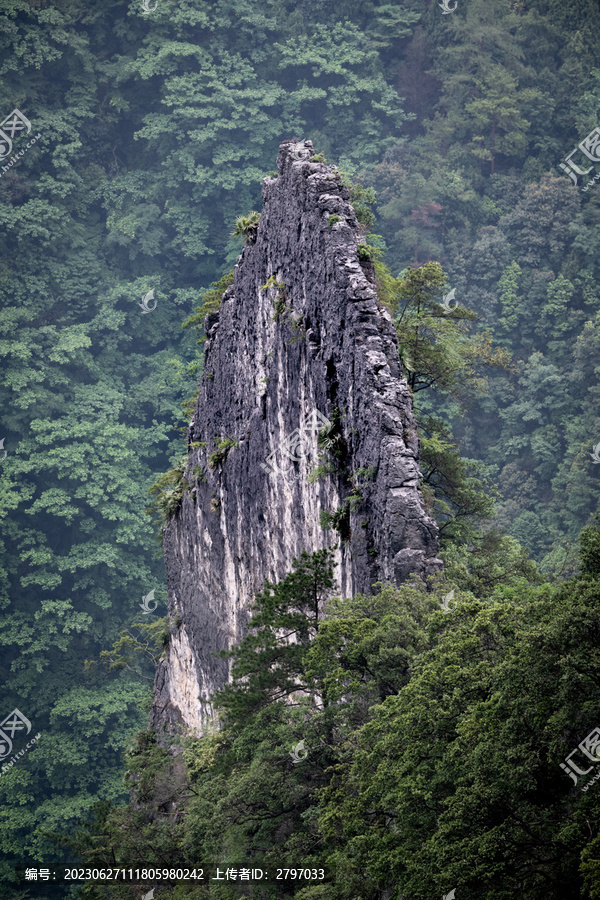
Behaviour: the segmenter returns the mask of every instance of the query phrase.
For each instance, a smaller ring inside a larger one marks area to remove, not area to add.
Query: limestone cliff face
[[[216,651],[229,648],[243,636],[249,603],[266,582],[284,578],[298,554],[337,544],[337,575],[340,594],[369,593],[375,581],[401,582],[412,573],[430,574],[439,569],[437,527],[425,511],[419,487],[418,440],[409,390],[400,370],[396,336],[389,314],[377,301],[371,264],[359,262],[360,227],[335,167],[309,161],[313,144],[283,142],[277,162],[279,176],[263,180],[263,212],[236,265],[234,284],[225,292],[219,313],[206,321],[205,368],[188,437],[190,450],[186,477],[191,487],[165,531],[164,550],[168,581],[169,613],[176,621],[168,651],[157,672],[151,724],[172,731],[183,727],[200,734],[210,712],[210,696],[228,677],[228,663],[214,657]],[[338,530],[322,528],[320,512],[335,513],[351,495]],[[329,424],[338,457],[317,446],[318,432]],[[335,464],[333,473],[309,480],[320,461]],[[215,458],[216,439],[239,442]]]

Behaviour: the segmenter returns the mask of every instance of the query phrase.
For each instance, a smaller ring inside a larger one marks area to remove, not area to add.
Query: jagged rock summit
[[[243,636],[249,604],[267,580],[278,581],[289,572],[294,556],[337,544],[337,575],[340,594],[369,593],[375,581],[402,582],[413,572],[425,576],[439,570],[437,526],[425,511],[419,486],[418,441],[410,391],[400,369],[396,334],[389,314],[377,300],[372,263],[359,260],[360,226],[336,167],[310,161],[313,143],[285,141],[280,146],[277,177],[263,179],[263,209],[258,227],[247,229],[248,241],[236,265],[233,285],[225,291],[219,312],[207,319],[204,371],[188,436],[189,456],[185,477],[190,487],[164,532],[170,615],[176,621],[165,657],[157,669],[151,725],[201,734],[211,713],[210,696],[228,678],[228,663],[213,656],[217,650],[228,649]],[[315,478],[317,466],[334,471]]]

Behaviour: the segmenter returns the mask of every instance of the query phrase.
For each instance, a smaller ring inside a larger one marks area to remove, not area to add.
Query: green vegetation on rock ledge
[[[223,464],[227,457],[231,449],[239,446],[239,441],[231,436],[226,436],[223,438],[215,438],[215,444],[217,449],[209,455],[209,465],[212,470]]]
[[[234,272],[233,269],[223,276],[217,281],[212,283],[210,287],[203,295],[201,304],[197,308],[195,313],[184,321],[183,328],[194,327],[199,328],[203,326],[207,316],[211,315],[219,310],[223,295],[227,288],[233,284],[234,278]],[[196,342],[200,344],[206,339],[202,337]]]

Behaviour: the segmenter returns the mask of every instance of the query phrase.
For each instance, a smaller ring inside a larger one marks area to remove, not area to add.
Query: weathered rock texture
[[[234,285],[225,292],[219,313],[206,321],[205,370],[189,434],[188,490],[164,537],[170,614],[177,622],[166,657],[157,670],[151,724],[173,731],[182,726],[200,734],[210,712],[209,697],[228,678],[228,663],[214,657],[216,651],[229,648],[243,635],[249,603],[266,582],[282,579],[298,554],[338,543],[336,570],[341,594],[369,593],[375,581],[401,582],[412,573],[430,574],[439,569],[437,527],[425,512],[419,487],[418,440],[409,390],[399,367],[397,340],[390,316],[377,300],[371,263],[359,263],[360,230],[348,196],[335,167],[296,158],[312,154],[312,143],[282,143],[277,163],[280,176],[263,180],[263,208],[257,232],[253,232],[237,263]],[[321,421],[306,423],[316,411],[331,422],[339,409],[342,456],[334,473],[311,481],[308,477],[318,464],[317,436]],[[363,499],[350,511],[343,534],[321,527],[320,512],[337,510],[358,485]],[[239,441],[217,465],[208,463],[219,438]],[[341,219],[330,225],[331,215]]]

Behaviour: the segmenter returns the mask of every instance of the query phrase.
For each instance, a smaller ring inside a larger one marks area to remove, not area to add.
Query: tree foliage
[[[478,547],[480,580],[464,587],[441,578],[394,587],[377,585],[373,595],[329,599],[333,571],[326,551],[301,558],[286,578],[257,595],[247,638],[232,653],[234,680],[218,697],[223,713],[221,730],[185,741],[183,756],[160,755],[152,736],[140,735],[128,765],[135,801],[128,810],[109,809],[80,836],[77,847],[89,864],[127,866],[140,857],[157,866],[166,851],[175,866],[192,857],[209,860],[223,871],[253,861],[259,866],[323,868],[329,876],[325,883],[281,884],[268,887],[273,897],[331,898],[426,897],[453,888],[468,898],[554,897],[593,898],[598,896],[597,830],[600,824],[593,784],[582,792],[593,773],[573,784],[559,765],[596,725],[600,710],[595,690],[600,622],[600,582],[589,561],[600,542],[599,527],[589,527],[581,537],[581,574],[558,585],[542,584],[506,538],[492,537]],[[197,896],[197,887],[164,885],[165,897]],[[178,813],[174,823],[166,815],[176,787]],[[450,571],[461,582],[458,558]],[[223,897],[233,896],[234,887],[223,886]],[[505,567],[512,551],[513,572]]]

